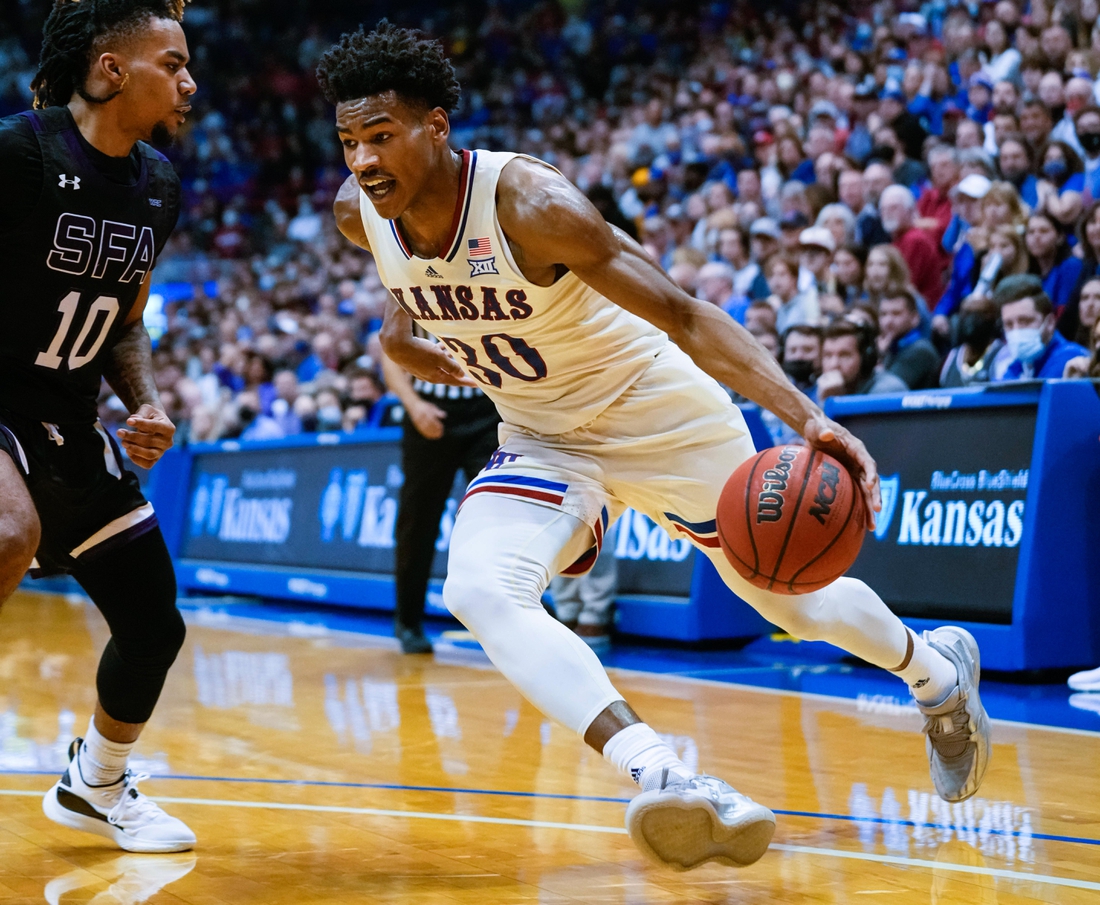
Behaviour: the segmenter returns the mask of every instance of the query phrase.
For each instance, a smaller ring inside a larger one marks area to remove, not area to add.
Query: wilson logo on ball
[[[792,462],[797,461],[798,447],[787,447],[781,452],[775,466],[763,472],[761,490],[758,496],[757,515],[757,522],[775,522],[781,519],[784,500],[783,492],[787,490]]]

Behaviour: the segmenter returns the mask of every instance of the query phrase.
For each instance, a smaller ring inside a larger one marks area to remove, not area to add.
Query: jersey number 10
[[[88,364],[94,359],[102,347],[119,312],[119,301],[110,296],[99,296],[91,305],[67,357],[68,370],[75,370]],[[79,291],[71,291],[60,301],[58,309],[61,314],[61,323],[47,350],[39,353],[34,361],[36,365],[56,370],[60,368],[64,360],[60,352],[73,326],[80,298]],[[101,315],[105,315],[99,325],[99,331],[93,342],[82,352]]]

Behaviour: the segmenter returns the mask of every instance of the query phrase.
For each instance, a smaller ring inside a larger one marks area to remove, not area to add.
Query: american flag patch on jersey
[[[489,237],[483,237],[468,240],[468,256],[471,258],[485,257],[493,254]]]

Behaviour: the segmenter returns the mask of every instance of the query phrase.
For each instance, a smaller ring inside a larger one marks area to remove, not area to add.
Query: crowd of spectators
[[[465,94],[452,119],[456,146],[522,151],[553,163],[585,192],[609,220],[631,233],[682,289],[725,310],[775,354],[794,383],[816,398],[1029,378],[1100,375],[1100,0],[1022,0],[780,4],[671,4],[637,0],[516,2],[417,11],[415,4],[394,17],[441,37],[455,62]],[[322,3],[193,0],[184,19],[199,85],[190,124],[170,154],[184,180],[184,215],[156,270],[157,382],[186,439],[279,437],[310,430],[352,430],[388,417],[377,332],[387,296],[370,258],[338,236],[329,210],[345,173],[330,111],[320,97],[312,74],[320,54],[349,23]],[[24,108],[38,23],[23,3],[19,27],[0,35],[0,113]],[[106,394],[103,417],[118,421],[122,406]]]

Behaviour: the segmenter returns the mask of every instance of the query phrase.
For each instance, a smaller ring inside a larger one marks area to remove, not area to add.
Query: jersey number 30
[[[547,366],[537,350],[528,345],[523,339],[500,333],[483,335],[480,340],[483,352],[496,369],[488,367],[478,361],[478,351],[471,345],[452,337],[439,336],[439,339],[460,356],[467,370],[482,384],[499,388],[502,384],[501,372],[515,378],[528,382],[534,382],[547,377]]]
[[[115,297],[99,296],[91,305],[67,356],[68,370],[75,370],[88,364],[94,359],[102,347],[119,312],[119,302]],[[80,299],[80,292],[72,291],[61,300],[58,307],[61,317],[61,322],[47,349],[36,356],[35,365],[56,370],[67,360],[59,354],[73,326]],[[89,336],[98,324],[98,334],[89,344]]]

